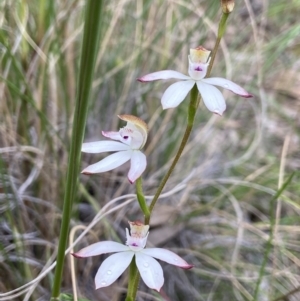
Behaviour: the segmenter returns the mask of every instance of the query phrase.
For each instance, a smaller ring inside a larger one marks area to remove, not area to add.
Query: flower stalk
[[[209,76],[211,72],[212,68],[219,46],[221,40],[226,30],[227,20],[229,16],[229,13],[225,13],[223,9],[222,17],[219,23],[217,38],[214,47],[212,51],[210,63],[207,72],[207,76]]]
[[[175,167],[179,160],[186,145],[192,130],[194,123],[196,113],[200,102],[200,98],[198,98],[198,92],[197,87],[195,84],[190,93],[190,101],[188,109],[188,120],[185,132],[178,150],[176,155],[169,169],[164,177],[161,182],[151,202],[149,207],[150,213],[149,218],[145,218],[145,224],[149,224],[150,220],[151,214],[158,199],[164,187]]]

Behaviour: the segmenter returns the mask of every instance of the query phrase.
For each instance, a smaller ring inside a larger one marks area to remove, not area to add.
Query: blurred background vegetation
[[[245,0],[236,2],[235,10],[230,16],[226,33],[218,52],[212,75],[233,80],[255,96],[251,99],[243,99],[224,90],[228,108],[222,117],[211,114],[202,104],[199,109],[194,130],[185,152],[164,191],[166,196],[158,202],[149,237],[149,244],[174,250],[196,267],[187,272],[164,264],[165,284],[160,293],[149,290],[141,283],[138,300],[203,300],[207,301],[248,300],[300,300],[299,224],[300,202],[299,168],[300,164],[299,130],[300,124],[300,62],[299,58],[300,48],[299,0],[288,1],[278,0],[271,1]],[[0,0],[0,7],[0,245],[0,300],[49,300],[54,270],[47,271],[45,277],[32,283],[18,296],[14,290],[34,279],[52,264],[55,258],[60,225],[74,105],[81,44],[85,0],[16,0]],[[145,152],[148,158],[147,170],[143,175],[144,193],[149,196],[153,195],[175,154],[185,127],[187,102],[172,110],[162,111],[160,101],[163,92],[170,82],[138,83],[136,77],[165,68],[187,73],[189,48],[201,45],[208,49],[213,48],[221,12],[219,1],[185,1],[113,0],[104,2],[104,9],[101,46],[99,51],[88,120],[85,141],[102,140],[101,130],[116,130],[125,124],[118,121],[117,114],[131,114],[139,116],[149,124],[150,130]],[[113,171],[93,176],[80,175],[78,194],[72,218],[72,227],[87,226],[103,206],[116,197],[135,192],[134,185],[130,185],[126,177],[128,164]],[[71,269],[75,275],[76,285],[79,296],[93,300],[123,300],[126,287],[126,274],[116,283],[105,289],[94,291],[94,276],[103,258],[97,257],[75,262],[75,267],[67,261],[63,282],[63,291],[72,294]],[[100,240],[118,240],[125,243],[125,229],[128,220],[143,219],[136,201],[122,207],[124,200],[119,200],[80,242],[75,249]],[[100,159],[104,156],[83,154],[82,168]],[[277,199],[271,199],[277,191],[295,170],[294,177]]]

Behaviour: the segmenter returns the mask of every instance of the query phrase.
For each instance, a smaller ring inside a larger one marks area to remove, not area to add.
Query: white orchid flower
[[[159,291],[163,285],[164,281],[163,271],[162,268],[156,259],[161,260],[184,269],[189,269],[193,267],[176,254],[168,250],[160,248],[145,248],[146,243],[147,241],[149,226],[137,221],[135,222],[129,222],[131,235],[129,233],[128,229],[126,229],[126,236],[127,238],[126,245],[111,241],[105,241],[96,243],[82,249],[79,252],[71,254],[78,258],[82,258],[116,252],[116,253],[104,260],[95,276],[95,283],[96,289],[109,286],[115,281],[116,281],[129,265],[133,259],[134,256],[136,264],[142,279],[149,288]]]
[[[144,121],[135,116],[129,115],[117,115],[122,120],[127,121],[127,125],[119,130],[119,132],[111,132],[102,131],[102,135],[111,139],[120,141],[121,142],[111,141],[102,141],[83,143],[81,151],[87,153],[99,153],[117,151],[115,153],[94,164],[90,165],[81,172],[84,174],[90,174],[106,172],[116,168],[130,160],[131,164],[128,176],[130,183],[135,182],[141,175],[144,171],[147,165],[146,156],[140,151],[147,141],[148,127]]]
[[[177,79],[184,80],[173,84],[167,88],[162,97],[161,102],[164,109],[172,108],[176,107],[184,100],[188,93],[193,87],[196,84],[200,94],[201,94],[203,101],[206,106],[211,112],[222,115],[226,108],[226,104],[223,96],[219,90],[213,86],[216,85],[229,90],[243,97],[248,98],[253,97],[247,91],[238,85],[231,81],[220,77],[205,78],[209,64],[208,58],[211,52],[200,46],[195,49],[190,49],[190,55],[188,56],[189,62],[189,71],[188,69],[189,76],[183,74],[179,72],[171,70],[165,70],[152,73],[138,78],[138,81],[145,82],[153,81],[163,79]]]

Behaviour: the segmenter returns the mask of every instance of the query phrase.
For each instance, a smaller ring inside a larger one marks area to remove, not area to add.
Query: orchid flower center
[[[210,58],[209,59],[210,52],[200,45],[199,47],[198,47],[194,49],[190,49],[190,55],[188,56],[189,62],[189,69],[188,71],[191,78],[196,81],[202,79],[206,76],[207,70],[209,64]]]
[[[138,222],[129,222],[130,226],[130,234],[128,229],[126,227],[126,235],[127,239],[126,244],[132,251],[139,251],[145,248],[149,231],[148,233],[149,226],[137,221]]]
[[[189,56],[189,68],[188,72],[190,76],[193,80],[200,80],[204,78],[206,76],[207,70],[209,63],[193,62],[191,60]]]
[[[138,128],[134,125],[133,124],[128,122],[127,125],[119,130],[119,133],[121,137],[121,141],[125,144],[131,146],[132,149],[135,150],[139,150],[144,144],[144,138],[142,134]]]

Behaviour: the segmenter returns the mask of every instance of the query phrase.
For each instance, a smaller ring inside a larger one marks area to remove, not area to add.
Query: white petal
[[[140,252],[135,253],[136,259],[136,264],[140,273],[141,277],[145,283],[148,287],[156,290],[159,291],[163,285],[164,281],[163,271],[159,263],[153,258]]]
[[[113,169],[118,167],[126,162],[130,160],[132,154],[132,150],[129,150],[125,151],[121,151],[113,154],[94,164],[90,165],[82,171],[82,173],[87,174],[100,173],[112,170]]]
[[[147,248],[149,249],[144,249],[141,251],[142,253],[150,256],[155,258],[166,262],[173,265],[180,267],[184,269],[189,269],[193,267],[193,265],[188,264],[185,260],[173,252],[166,249],[158,248]]]
[[[119,277],[125,270],[129,265],[134,255],[134,252],[130,251],[126,252],[123,252],[114,254],[107,258],[101,265],[95,277],[95,281],[96,289],[108,286],[118,279]]]
[[[127,150],[130,148],[129,146],[119,142],[111,141],[96,141],[98,142],[93,142],[83,143],[82,146],[81,151],[87,153],[98,153],[114,151],[118,151]]]
[[[130,182],[131,183],[135,182],[141,175],[144,171],[147,165],[146,156],[140,151],[134,150],[131,157],[131,166],[128,174],[128,178]]]
[[[185,79],[190,79],[190,77],[179,72],[171,70],[162,70],[164,71],[160,71],[148,74],[137,79],[141,82],[146,82],[158,80],[163,79],[182,79],[187,80]]]
[[[224,78],[215,77],[213,78],[207,78],[202,80],[202,82],[204,82],[208,84],[215,85],[222,87],[231,91],[234,93],[246,98],[254,97],[252,95],[248,93],[245,89],[231,81]]]
[[[190,90],[191,90],[195,83],[195,81],[191,80],[187,80],[189,81],[183,81],[175,83],[168,87],[166,91],[164,93],[161,100],[162,105],[163,109],[173,108],[178,106],[185,98]]]
[[[72,254],[74,256],[78,258],[82,258],[100,255],[115,252],[121,252],[130,250],[128,246],[116,242],[110,241],[103,241],[101,242],[95,243],[84,248],[77,252]]]
[[[207,84],[202,81],[196,81],[198,89],[207,108],[209,110],[214,113],[221,115],[222,115],[226,108],[226,104],[224,98],[222,94],[218,89],[211,85]]]
[[[122,138],[119,132],[118,130],[118,132],[112,131],[102,131],[102,135],[108,138],[115,140],[121,141]]]

